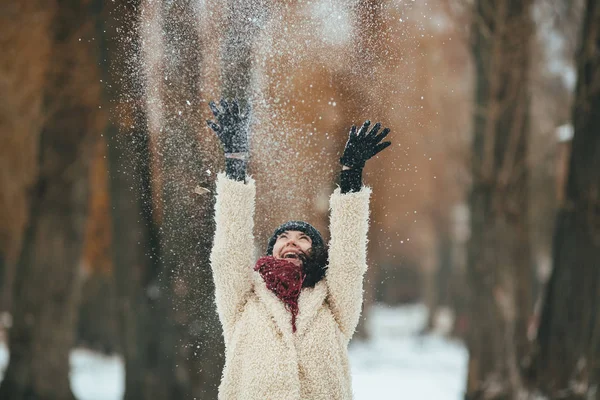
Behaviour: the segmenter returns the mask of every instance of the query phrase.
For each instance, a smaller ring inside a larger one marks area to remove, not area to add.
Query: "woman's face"
[[[273,249],[273,257],[277,259],[287,259],[299,267],[303,264],[301,256],[307,258],[310,254],[312,246],[312,239],[304,233],[300,231],[285,231],[278,236]]]

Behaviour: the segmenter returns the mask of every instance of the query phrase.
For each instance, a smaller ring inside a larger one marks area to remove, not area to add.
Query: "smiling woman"
[[[310,254],[312,247],[312,240],[304,232],[291,230],[292,231],[285,231],[278,236],[277,236],[273,251],[273,257],[280,259],[288,259],[296,265],[302,265],[304,259]]]
[[[325,246],[321,234],[311,225],[302,221],[289,221],[277,228],[269,241],[266,253],[277,258],[284,258],[285,252],[289,251],[299,256],[301,254],[308,256],[311,252],[313,247],[317,248]]]
[[[254,264],[254,224],[255,184],[253,178],[245,176],[248,156],[248,112],[240,110],[237,103],[221,100],[221,110],[211,101],[210,106],[219,123],[207,121],[223,143],[226,160],[226,174],[218,174],[215,210],[216,231],[211,256],[217,309],[223,329],[226,349],[226,360],[219,392],[219,399],[334,399],[352,399],[352,392],[347,347],[357,325],[362,306],[363,276],[366,270],[366,249],[369,213],[370,188],[362,186],[362,170],[366,161],[388,146],[390,142],[380,143],[390,130],[386,129],[379,133],[379,123],[369,131],[369,120],[358,130],[353,125],[342,159],[341,186],[330,197],[331,220],[330,227],[331,240],[328,249],[320,233],[311,224],[301,221],[289,221],[277,228],[268,243],[266,254]]]
[[[303,276],[302,287],[312,287],[324,277],[327,269],[327,261],[328,257],[327,250],[320,233],[311,225],[302,221],[288,221],[276,229],[268,243],[267,252],[266,250],[267,257],[272,257],[276,259],[284,259],[289,262],[302,269]]]

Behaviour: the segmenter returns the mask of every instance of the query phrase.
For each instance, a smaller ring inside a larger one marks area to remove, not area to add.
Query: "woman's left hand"
[[[376,123],[368,134],[367,132],[371,122],[368,119],[357,133],[356,125],[353,125],[349,133],[349,137],[345,147],[344,152],[340,160],[342,165],[351,169],[363,169],[365,162],[386,148],[391,145],[391,141],[381,142],[388,134],[391,129],[385,128],[380,134],[378,132],[382,124]]]

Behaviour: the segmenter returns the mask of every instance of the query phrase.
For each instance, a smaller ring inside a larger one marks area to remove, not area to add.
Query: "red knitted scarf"
[[[280,300],[284,302],[286,309],[290,311],[292,315],[292,322],[293,332],[296,332],[295,320],[299,311],[298,304],[298,300],[302,287],[302,283],[306,276],[301,266],[297,266],[288,260],[282,259],[277,259],[271,256],[265,256],[258,260],[254,269],[260,273],[268,289],[272,291]]]

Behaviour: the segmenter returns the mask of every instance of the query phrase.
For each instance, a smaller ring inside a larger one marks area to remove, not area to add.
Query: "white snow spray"
[[[336,186],[340,168],[339,161],[350,127],[369,119],[391,128],[392,147],[367,164],[363,180],[374,189],[370,236],[370,261],[384,266],[380,282],[392,279],[402,259],[416,261],[429,249],[433,224],[424,221],[441,190],[436,180],[443,168],[431,154],[442,150],[433,138],[444,119],[467,119],[468,109],[456,117],[435,112],[455,99],[449,96],[439,99],[441,85],[434,75],[446,56],[437,46],[450,40],[453,27],[437,1],[420,2],[396,0],[210,1],[144,0],[141,5],[138,31],[141,45],[132,68],[138,84],[126,86],[131,98],[143,101],[151,144],[153,206],[161,234],[161,259],[167,275],[175,279],[168,292],[175,297],[173,307],[177,317],[196,336],[221,331],[216,318],[205,318],[200,309],[215,306],[203,287],[211,280],[208,256],[212,242],[214,186],[217,173],[225,168],[221,146],[204,121],[213,118],[207,102],[225,97],[239,97],[252,105],[249,172],[257,185],[255,232],[257,256],[264,253],[268,237],[276,226],[290,219],[307,220],[328,236],[328,197]]]

